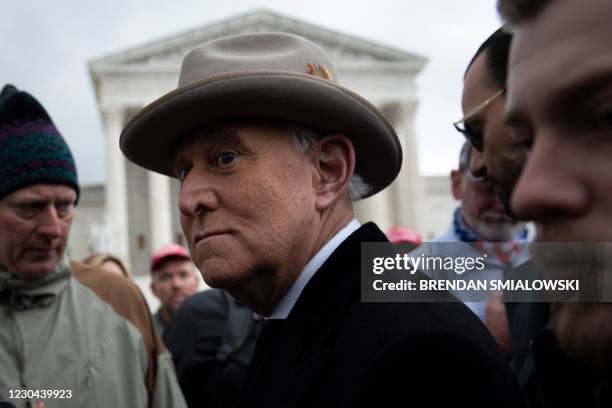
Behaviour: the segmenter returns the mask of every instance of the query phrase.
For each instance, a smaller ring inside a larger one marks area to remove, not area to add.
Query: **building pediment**
[[[294,33],[310,39],[323,47],[339,67],[346,65],[354,67],[378,65],[386,65],[398,67],[418,73],[426,63],[426,59],[417,55],[385,46],[281,15],[265,10],[258,10],[155,41],[92,61],[89,66],[93,74],[106,72],[139,71],[166,69],[178,70],[185,54],[193,48],[208,41],[230,35],[255,32],[278,31]]]

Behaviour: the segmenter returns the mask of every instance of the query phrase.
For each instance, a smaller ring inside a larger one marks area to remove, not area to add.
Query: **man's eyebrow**
[[[579,111],[589,108],[580,102],[593,102],[588,100],[607,93],[612,93],[612,72],[609,66],[606,68],[602,67],[595,70],[591,70],[581,75],[577,76],[576,80],[569,79],[563,82],[560,86],[553,90],[550,98],[546,101],[549,105],[547,110],[557,115],[566,114],[569,106],[575,111]]]
[[[50,203],[61,204],[69,204],[74,203],[76,199],[74,197],[66,196],[61,196],[56,198],[52,198],[32,196],[27,196],[25,197],[15,198],[10,204],[14,206],[19,206],[34,205],[38,206],[52,204]]]
[[[464,127],[476,127],[480,125],[482,125],[483,119],[478,113],[476,116],[471,117],[463,122],[464,123]]]
[[[244,135],[238,130],[231,128],[218,126],[220,127],[212,127],[203,131],[201,130],[196,132],[185,138],[184,142],[180,142],[176,150],[175,156],[171,168],[176,169],[182,165],[185,160],[183,156],[185,151],[185,146],[196,144],[206,145],[217,144],[223,144],[234,145],[239,147],[243,145],[244,141]]]
[[[572,107],[576,105],[576,101],[583,101],[593,95],[599,95],[607,93],[612,93],[612,70],[608,67],[601,67],[576,76],[578,79],[567,78],[559,85],[556,86],[543,102],[545,103],[547,113],[560,114],[565,114],[567,110],[568,106]],[[504,113],[504,124],[508,126],[521,126],[528,122],[527,116],[522,107],[514,107],[510,106],[511,108]],[[579,106],[576,110],[580,110],[580,103]]]
[[[43,197],[35,196],[23,196],[21,197],[17,197],[12,200],[11,203],[18,206],[20,205],[41,204],[48,203],[52,201],[48,199]]]
[[[242,133],[232,128],[220,127],[212,127],[207,129],[194,132],[186,137],[183,141],[178,144],[176,151],[179,152],[183,151],[186,145],[191,144],[203,144],[222,143],[242,145],[244,138]]]
[[[244,138],[242,132],[239,131],[233,128],[219,127],[215,127],[210,129],[205,138],[204,143],[219,143],[237,145],[242,145]]]

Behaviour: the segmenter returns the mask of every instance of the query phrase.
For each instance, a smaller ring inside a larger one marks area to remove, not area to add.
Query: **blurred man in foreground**
[[[512,138],[529,150],[529,156],[512,197],[511,206],[518,216],[535,220],[537,224],[537,240],[545,242],[608,242],[612,241],[612,147],[611,105],[612,77],[612,47],[609,40],[612,35],[612,3],[606,0],[521,1],[505,0],[498,4],[515,35],[510,58],[506,120]],[[558,303],[554,318],[554,334],[542,340],[542,346],[535,345],[536,366],[540,372],[539,392],[545,403],[561,403],[565,406],[612,406],[612,303]],[[534,258],[549,277],[579,276],[596,257],[595,253],[587,260],[574,257],[562,245],[543,251],[535,251]],[[594,277],[603,283],[603,296],[610,300],[609,284],[612,271],[608,262]],[[610,251],[607,245],[603,254],[609,260]]]

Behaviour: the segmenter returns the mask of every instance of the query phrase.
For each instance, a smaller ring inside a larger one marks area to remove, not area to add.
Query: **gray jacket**
[[[170,356],[155,333],[148,308],[142,295],[134,284],[127,279],[75,263],[68,267],[66,263],[60,263],[56,269],[41,281],[26,284],[7,272],[0,271],[0,402],[8,402],[16,407],[26,407],[29,401],[33,407],[186,407],[185,402],[176,380]]]

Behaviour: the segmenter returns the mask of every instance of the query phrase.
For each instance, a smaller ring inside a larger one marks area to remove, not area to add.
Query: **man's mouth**
[[[198,244],[199,242],[204,241],[213,237],[229,234],[233,231],[222,229],[218,229],[216,230],[211,230],[200,233],[195,234],[194,239],[194,244]]]
[[[55,251],[55,248],[26,248],[25,253],[32,257],[33,257],[38,260],[46,260],[52,257]]]
[[[485,223],[489,224],[496,223],[500,223],[509,224],[514,223],[514,220],[510,217],[505,214],[500,213],[498,214],[486,213],[488,214],[484,214],[482,218]]]

